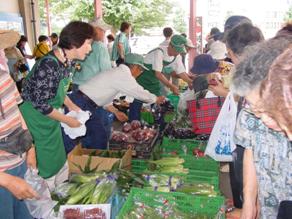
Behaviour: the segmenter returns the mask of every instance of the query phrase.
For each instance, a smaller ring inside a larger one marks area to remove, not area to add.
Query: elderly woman
[[[85,59],[86,55],[91,51],[91,45],[94,34],[94,30],[92,26],[87,23],[78,21],[73,21],[64,27],[60,35],[60,41],[57,49],[50,52],[45,56],[39,59],[32,70],[27,77],[22,95],[24,102],[20,108],[21,112],[32,135],[36,149],[37,163],[37,167],[39,171],[39,175],[47,181],[50,190],[53,190],[56,185],[64,181],[68,178],[68,169],[60,122],[64,123],[71,127],[78,127],[82,124],[74,118],[65,115],[58,110],[64,105],[70,110],[76,111],[81,110],[66,95],[72,75],[72,71],[74,66],[72,61],[76,59],[81,60]]]
[[[225,37],[228,54],[234,64],[237,65],[241,62],[240,58],[244,52],[245,49],[259,42],[264,40],[263,35],[260,29],[254,26],[249,22],[244,22],[239,24],[230,30],[228,32]],[[242,204],[243,178],[242,173],[243,175],[243,160],[244,148],[239,145],[238,144],[233,152],[233,162],[229,162],[230,171],[229,171],[234,207],[238,208],[242,208]],[[244,99],[243,97],[238,100],[238,113],[243,106]],[[223,86],[218,83],[218,86],[213,88],[215,93],[217,93],[221,90]],[[233,76],[229,76],[230,79]]]
[[[281,201],[292,199],[292,182],[288,179],[292,174],[292,147],[287,136],[289,136],[280,120],[276,121],[274,115],[269,112],[270,105],[277,106],[276,110],[281,110],[281,114],[288,110],[287,105],[288,99],[281,98],[282,95],[279,88],[274,90],[270,95],[269,99],[263,99],[260,97],[267,97],[268,93],[264,92],[263,86],[268,82],[263,82],[271,68],[268,79],[275,68],[279,59],[275,60],[292,42],[292,38],[288,34],[270,40],[248,49],[245,54],[245,59],[239,64],[233,77],[232,90],[237,94],[246,98],[248,105],[246,109],[240,112],[235,132],[235,143],[245,147],[243,166],[244,190],[244,198],[243,209],[241,218],[255,218],[259,213],[259,209],[258,204],[260,204],[260,218],[276,218],[279,206]],[[290,93],[286,92],[284,96],[291,95],[291,88]],[[282,65],[282,70],[286,69]],[[282,102],[277,102],[279,98]],[[280,87],[283,85],[278,83]]]

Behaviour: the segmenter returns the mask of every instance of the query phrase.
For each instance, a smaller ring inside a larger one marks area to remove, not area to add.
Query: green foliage
[[[145,1],[139,0],[102,0],[103,14],[103,18],[108,24],[112,25],[115,30],[119,29],[121,22],[126,21],[130,22],[133,26],[136,33],[141,33],[143,29],[147,29],[153,27],[160,27],[164,25],[166,21],[167,16],[171,11],[172,5],[168,1],[162,0],[149,0]],[[94,15],[94,0],[50,0],[50,12],[52,17],[57,20],[82,20],[87,21],[93,19]],[[46,18],[45,11],[45,7],[44,0],[39,0],[39,5],[40,9],[41,19],[44,22]]]
[[[292,21],[292,7],[290,7],[286,13],[286,15],[284,19],[286,21]]]
[[[186,11],[185,13],[185,11],[181,9],[177,9],[175,12],[175,15],[173,19],[174,27],[174,29],[178,31],[180,33],[186,33],[187,29],[187,24],[184,18],[185,16]]]

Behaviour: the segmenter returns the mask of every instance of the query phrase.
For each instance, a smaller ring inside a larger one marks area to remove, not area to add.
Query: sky
[[[207,30],[211,29],[213,20],[217,24],[216,26],[223,31],[223,26],[226,19],[229,15],[243,15],[249,17],[255,25],[259,27],[264,33],[265,37],[270,37],[274,35],[278,27],[276,23],[274,22],[282,22],[285,13],[292,4],[292,0],[197,0],[197,16],[203,16],[203,29],[204,33],[208,32]],[[190,0],[171,0],[182,7],[186,12],[186,20],[188,20],[189,14],[189,10]],[[212,3],[216,7],[209,8]],[[273,25],[277,27],[273,29]]]

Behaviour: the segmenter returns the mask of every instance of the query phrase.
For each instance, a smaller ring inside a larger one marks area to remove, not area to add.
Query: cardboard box
[[[125,169],[130,169],[132,157],[132,150],[128,149],[122,158],[109,158],[105,157],[93,156],[92,157],[90,168],[92,169],[99,165],[97,171],[104,170],[110,170],[115,163],[119,161],[121,161],[121,167]],[[68,157],[69,169],[70,173],[81,173],[81,172],[78,167],[76,167],[73,163],[80,165],[83,169],[86,164],[90,154],[94,151],[100,151],[102,150],[90,149],[86,149],[81,147],[81,145],[77,145],[68,155]]]

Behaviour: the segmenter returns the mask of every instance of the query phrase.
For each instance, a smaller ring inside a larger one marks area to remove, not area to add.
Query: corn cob
[[[163,158],[159,160],[151,161],[153,160],[151,160],[147,162],[151,163],[161,166],[173,166],[177,165],[182,164],[184,163],[184,159],[177,157],[166,157],[164,158]]]
[[[76,190],[68,200],[66,204],[77,204],[84,198],[92,192],[95,187],[95,183],[89,182],[90,183],[85,183],[80,186],[78,190]]]

